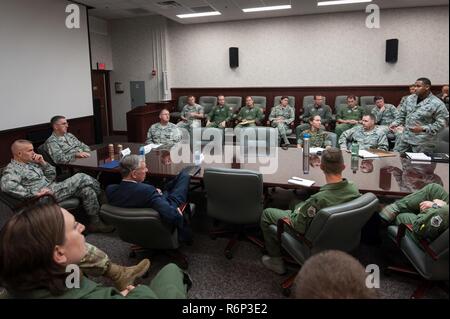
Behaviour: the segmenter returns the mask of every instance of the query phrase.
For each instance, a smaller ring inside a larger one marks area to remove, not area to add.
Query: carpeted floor
[[[192,221],[194,232],[194,242],[192,246],[182,246],[181,251],[188,257],[189,263],[188,271],[193,279],[193,286],[189,293],[189,298],[197,299],[208,298],[231,299],[238,298],[261,299],[284,298],[281,293],[280,284],[287,276],[277,275],[264,268],[260,261],[262,254],[260,248],[246,241],[239,242],[238,246],[233,250],[234,256],[230,261],[222,254],[228,240],[221,238],[213,240],[208,236],[208,230],[212,228],[212,223],[205,211],[202,196],[197,193],[193,200],[198,202],[197,211]],[[408,263],[382,233],[382,243],[375,245],[362,244],[354,254],[364,265],[371,264],[376,264],[382,269],[389,264]],[[113,262],[124,265],[134,265],[144,255],[139,255],[135,258],[129,258],[129,250],[131,245],[120,240],[116,232],[111,234],[93,234],[87,235],[87,241],[97,246],[108,253]],[[377,292],[381,298],[408,298],[420,282],[419,278],[396,274],[388,276],[381,272],[380,287]],[[152,265],[148,278],[138,280],[138,283],[149,283],[159,269],[172,260],[164,255],[156,255],[151,257]],[[282,207],[291,199],[295,197],[292,191],[277,190],[272,196],[271,206]],[[426,298],[448,298],[448,294],[438,288],[433,288],[426,293]],[[7,210],[0,206],[0,227],[10,215]],[[94,280],[110,285],[107,279],[101,278],[94,278]],[[289,274],[296,272],[299,268],[289,265]]]

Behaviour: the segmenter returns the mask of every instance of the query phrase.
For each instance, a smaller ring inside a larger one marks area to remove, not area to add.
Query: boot
[[[113,263],[110,264],[104,275],[106,277],[110,279],[114,282],[114,285],[117,290],[122,291],[128,287],[129,285],[133,285],[136,278],[143,276],[147,272],[149,268],[151,263],[148,259],[143,259],[141,262],[134,266],[128,267],[121,266]]]
[[[109,233],[114,231],[115,230],[114,226],[104,224],[102,221],[98,220],[94,222],[92,222],[88,225],[87,229],[89,233]]]
[[[267,268],[278,274],[282,275],[282,274],[286,273],[286,267],[285,267],[283,259],[280,257],[273,257],[266,255],[265,254],[262,258],[262,262],[266,268]]]

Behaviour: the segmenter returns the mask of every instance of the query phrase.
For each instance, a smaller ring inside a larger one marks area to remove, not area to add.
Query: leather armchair
[[[357,248],[360,242],[362,229],[379,207],[379,203],[377,197],[371,193],[366,193],[359,197],[349,202],[321,209],[315,216],[305,234],[299,234],[292,228],[286,219],[280,219],[277,225],[271,225],[270,229],[274,234],[276,233],[281,246],[297,263],[301,265],[312,255],[322,251],[332,249],[350,252]],[[282,282],[283,293],[288,296],[296,274]]]
[[[431,242],[423,240],[415,240],[412,236],[412,225],[401,224],[398,226],[388,226],[388,235],[396,244],[424,280],[411,295],[411,298],[420,298],[433,283],[441,282],[449,280],[449,229],[447,228],[444,232]],[[386,270],[407,273],[411,273],[415,271],[398,267],[389,266]],[[447,289],[443,290],[448,292]]]
[[[264,114],[267,106],[267,98],[264,96],[252,96],[253,101],[255,106],[260,108],[263,112]]]
[[[178,122],[181,117],[181,112],[183,108],[187,103],[187,96],[179,96],[177,104],[173,111],[170,115],[171,116],[171,120],[175,122],[175,123]]]
[[[130,253],[130,257],[135,257],[137,252],[148,250],[159,250],[167,253],[176,258],[180,267],[184,268],[188,268],[187,258],[178,251],[179,246],[178,237],[178,232],[176,228],[162,221],[159,214],[156,210],[149,208],[121,208],[106,204],[102,204],[100,211],[100,215],[105,222],[115,226],[121,239],[126,242],[134,244]],[[190,204],[191,212],[194,208],[193,204]]]
[[[445,153],[449,154],[449,127],[445,127],[438,135],[438,139],[437,144],[435,151],[437,153]]]
[[[225,99],[225,103],[231,110],[233,114],[237,113],[242,106],[242,97],[238,96],[226,96]]]
[[[263,247],[262,241],[246,233],[246,226],[256,225],[255,229],[259,231],[259,222],[263,207],[263,181],[262,174],[249,170],[217,168],[206,168],[204,172],[204,180],[207,202],[207,214],[216,220],[226,223],[230,225],[229,229],[217,229],[210,232],[210,236],[214,239],[219,236],[232,236],[225,249],[224,254],[228,259],[232,258],[232,249],[236,244],[240,237],[248,239],[259,246]],[[250,188],[253,191],[249,192]]]
[[[201,96],[199,99],[199,105],[203,106],[205,117],[208,113],[209,114],[213,107],[217,105],[217,97],[213,96]]]
[[[364,110],[366,106],[371,105],[375,105],[374,98],[376,97],[372,96],[361,96],[359,99],[360,104],[359,104]]]

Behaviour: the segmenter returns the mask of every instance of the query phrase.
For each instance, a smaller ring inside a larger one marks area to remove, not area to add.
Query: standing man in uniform
[[[320,167],[324,173],[327,183],[326,185],[322,186],[319,192],[313,195],[307,200],[296,205],[294,211],[271,208],[265,209],[261,217],[261,225],[268,254],[262,257],[263,264],[269,269],[279,274],[283,274],[286,270],[281,254],[280,248],[276,237],[269,229],[270,225],[275,224],[275,226],[280,218],[288,217],[294,229],[303,235],[309,227],[317,212],[323,208],[347,202],[359,197],[360,193],[355,185],[342,177],[342,172],[345,168],[344,162],[341,150],[335,148],[325,149],[323,153]]]
[[[53,117],[50,122],[53,132],[51,136],[45,141],[45,146],[54,163],[59,164],[67,163],[77,158],[85,158],[90,157],[90,147],[80,141],[72,134],[67,132],[69,125],[67,119],[63,116],[58,115]]]
[[[190,131],[192,128],[201,126],[201,121],[204,117],[204,108],[200,105],[195,103],[195,97],[191,95],[187,99],[187,104],[183,108],[181,115],[181,120],[177,124],[179,128],[182,128]]]
[[[282,147],[285,148],[290,144],[287,136],[293,132],[290,128],[290,124],[294,121],[295,117],[295,112],[293,108],[289,104],[289,98],[286,96],[282,96],[280,100],[280,105],[273,107],[269,116],[269,121],[271,122],[271,126],[278,129],[279,136],[282,141]]]
[[[225,105],[225,99],[224,95],[219,95],[218,98],[218,105],[214,107],[213,108],[210,112],[207,117],[208,119],[206,126],[206,127],[221,128],[225,128],[227,123],[231,118],[232,114],[230,108]]]
[[[408,96],[400,109],[398,118],[388,128],[393,131],[399,126],[404,126],[403,133],[399,135],[399,139],[395,146],[394,150],[401,153],[408,152],[433,152],[437,142],[437,134],[448,124],[449,114],[443,102],[431,93],[431,81],[427,78],[419,78],[416,82],[416,94]]]
[[[237,119],[239,122],[236,128],[249,127],[254,127],[260,124],[264,117],[263,113],[259,107],[255,107],[253,99],[251,96],[247,96],[245,100],[246,100],[246,105],[239,111]]]
[[[347,143],[349,142],[356,141],[359,145],[359,150],[366,150],[370,148],[383,150],[387,151],[389,148],[385,130],[376,126],[375,125],[375,117],[372,113],[368,115],[364,115],[362,119],[362,125],[359,125],[352,128],[343,132],[339,139],[339,144],[342,151],[347,151]]]
[[[11,151],[14,157],[5,169],[1,178],[1,190],[19,198],[27,199],[40,196],[47,194],[51,194],[60,202],[72,197],[79,198],[87,215],[89,216],[90,220],[88,227],[88,232],[101,232],[105,233],[114,231],[114,226],[106,225],[100,220],[99,213],[100,206],[98,200],[101,191],[99,182],[87,174],[79,173],[59,183],[55,182],[56,172],[55,168],[45,161],[41,155],[34,153],[32,142],[25,140],[16,140],[11,147]]]
[[[433,240],[449,226],[448,220],[449,210],[449,196],[442,186],[434,183],[427,185],[421,189],[399,200],[392,204],[385,207],[380,213],[380,217],[388,223],[402,224],[412,224],[415,237],[419,239],[424,239]]]
[[[337,136],[337,140],[339,141],[340,135],[345,131],[349,129],[358,124],[361,119],[362,119],[363,111],[361,107],[357,105],[357,101],[355,95],[349,95],[347,98],[347,106],[340,109],[336,116],[337,120],[336,119],[337,124],[336,125],[335,132]]]
[[[152,143],[157,144],[161,144],[171,146],[177,143],[181,140],[181,134],[177,126],[170,122],[170,112],[166,109],[162,109],[159,114],[160,122],[152,125],[148,130],[146,143],[148,144]]]

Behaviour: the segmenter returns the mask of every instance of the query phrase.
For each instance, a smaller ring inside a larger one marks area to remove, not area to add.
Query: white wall
[[[369,29],[365,27],[366,12],[356,12],[243,21],[234,22],[185,25],[169,22],[168,29],[169,76],[171,87],[243,87],[266,86],[299,86],[392,85],[409,84],[420,76],[427,76],[435,83],[447,83],[449,71],[449,14],[448,6],[420,8],[385,10],[381,11],[381,29]],[[397,64],[385,63],[385,39],[399,38],[399,55]],[[240,66],[235,70],[229,68],[228,48],[233,46],[239,47]]]
[[[68,15],[65,11],[66,7],[71,2],[58,0],[1,0],[0,6],[0,131],[15,128],[48,122],[53,115],[62,114],[69,118],[88,116],[93,114],[91,81],[86,11],[84,6],[80,6],[80,29],[68,29],[65,24]]]
[[[97,69],[97,63],[106,63],[106,70],[113,70],[113,64],[111,44],[111,37],[109,33],[108,22],[105,20],[91,16],[89,18],[90,44],[91,48],[91,55],[92,69]]]
[[[114,70],[111,74],[111,86],[112,90],[111,95],[113,114],[113,126],[116,131],[126,130],[126,113],[131,109],[130,90],[130,81],[145,81],[146,102],[159,101],[159,93],[160,77],[151,77],[151,72],[153,68],[153,60],[155,56],[154,52],[157,48],[153,45],[153,41],[158,42],[155,38],[158,34],[165,36],[166,22],[165,18],[158,16],[150,16],[141,18],[127,19],[111,20],[110,25],[112,50],[114,66]],[[124,93],[120,94],[115,93],[114,86],[115,81],[123,84]],[[158,70],[158,73],[163,70]]]

